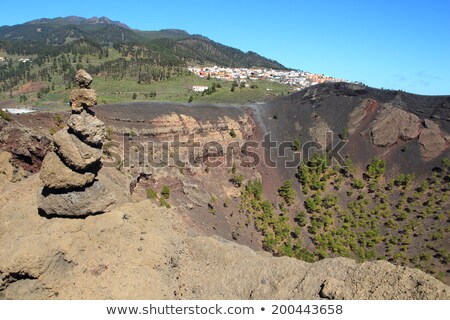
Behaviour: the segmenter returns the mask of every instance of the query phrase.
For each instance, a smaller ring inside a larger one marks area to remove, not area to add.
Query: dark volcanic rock
[[[40,205],[39,207],[41,214],[49,216],[74,217],[81,217],[89,215],[97,214],[106,212],[115,202],[114,198],[103,185],[99,180],[90,186],[66,192],[54,193],[45,188],[38,196],[38,198]]]

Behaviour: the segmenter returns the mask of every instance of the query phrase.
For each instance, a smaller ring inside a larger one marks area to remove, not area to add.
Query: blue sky
[[[12,25],[38,18],[77,15],[86,17],[97,16],[106,16],[114,20],[119,20],[134,28],[145,30],[157,30],[167,28],[184,29],[190,33],[201,34],[221,43],[246,51],[250,50],[276,60],[289,67],[363,82],[371,86],[398,89],[421,94],[450,94],[450,0],[426,0],[332,1],[297,0],[259,1],[248,0],[206,1],[111,1],[104,1],[69,1],[21,1],[19,6],[15,1],[3,1],[0,16],[0,25]]]

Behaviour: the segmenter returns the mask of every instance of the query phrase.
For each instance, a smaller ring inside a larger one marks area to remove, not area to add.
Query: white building
[[[193,86],[192,89],[194,92],[203,92],[207,90],[208,90],[208,86]]]

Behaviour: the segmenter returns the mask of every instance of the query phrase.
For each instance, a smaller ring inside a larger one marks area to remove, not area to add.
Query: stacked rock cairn
[[[58,216],[81,217],[105,212],[115,201],[113,196],[109,194],[106,188],[97,178],[98,173],[101,168],[102,147],[105,136],[105,124],[95,116],[91,109],[96,105],[96,91],[89,88],[93,78],[84,70],[77,70],[75,79],[81,89],[72,90],[70,97],[71,105],[71,115],[65,128],[54,134],[54,150],[45,156],[40,173],[40,179],[44,182],[44,187],[38,198],[38,208],[41,214],[51,216]]]

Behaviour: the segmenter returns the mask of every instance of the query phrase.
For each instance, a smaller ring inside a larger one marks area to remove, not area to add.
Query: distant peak
[[[46,18],[42,18],[30,21],[25,24],[54,24],[58,25],[73,24],[77,25],[86,24],[103,24],[114,25],[119,26],[123,28],[130,29],[127,25],[119,21],[115,21],[108,18],[104,16],[100,17],[95,17],[87,18],[76,16],[66,16],[68,17]]]
[[[87,19],[87,22],[93,24],[107,24],[116,25],[125,28],[130,29],[129,26],[119,21],[114,21],[104,16],[98,18],[94,16],[94,17]]]

